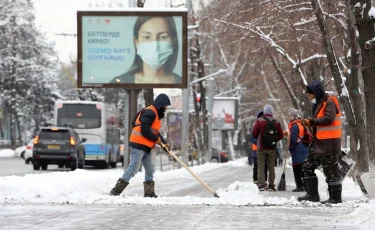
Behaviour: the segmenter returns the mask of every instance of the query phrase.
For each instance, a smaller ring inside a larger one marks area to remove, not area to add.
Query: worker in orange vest
[[[167,152],[169,151],[169,147],[165,139],[160,135],[161,121],[164,118],[167,107],[171,105],[169,98],[166,94],[159,94],[154,100],[153,104],[143,109],[137,113],[132,122],[133,128],[129,139],[130,157],[130,163],[128,167],[121,177],[118,180],[115,186],[110,193],[112,195],[120,195],[128,185],[131,178],[135,176],[143,163],[145,170],[144,197],[151,197],[156,198],[155,189],[155,183],[153,179],[155,167],[152,161],[151,153],[150,153],[155,144],[165,144],[163,150]]]
[[[312,128],[313,134],[313,140],[309,148],[307,158],[303,165],[304,180],[308,187],[306,195],[297,198],[300,201],[306,200],[308,201],[319,202],[320,200],[318,189],[318,179],[314,171],[319,165],[323,165],[323,171],[325,175],[329,193],[329,199],[320,203],[341,203],[342,185],[341,183],[342,179],[339,173],[338,163],[338,159],[341,152],[341,111],[337,97],[326,94],[322,84],[320,81],[314,80],[307,85],[306,90],[307,98],[313,103],[312,110],[313,118],[302,120],[303,124]]]

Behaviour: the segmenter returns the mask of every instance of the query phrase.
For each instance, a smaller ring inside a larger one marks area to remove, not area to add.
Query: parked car
[[[24,154],[25,163],[28,164],[33,161],[33,153],[34,139],[33,139],[31,140],[30,140],[28,144],[27,143],[26,148]]]
[[[219,158],[221,163],[226,162],[228,162],[228,153],[224,150],[220,150],[216,148],[211,148],[212,152],[211,150],[212,155],[211,160],[213,162],[219,162]],[[220,159],[219,157],[220,155]]]
[[[49,164],[54,164],[59,166],[61,169],[63,166],[70,167],[73,172],[77,168],[83,169],[85,165],[85,151],[84,147],[82,143],[86,141],[86,137],[81,139],[77,133],[72,127],[68,126],[58,127],[54,126],[50,126],[41,128],[38,134],[34,139],[33,158],[33,166],[34,170],[38,170],[42,167],[42,170],[47,170]]]
[[[228,162],[229,158],[228,157],[228,153],[226,151],[217,149],[218,148],[211,148],[211,154],[212,152],[211,161],[214,162],[219,162],[219,152],[220,154],[220,162]],[[197,152],[193,150],[189,150],[188,153],[188,155],[189,161],[194,160],[192,159],[197,160]],[[179,157],[181,158],[180,155]]]
[[[16,157],[20,157],[24,158],[24,154],[26,149],[26,144],[25,146],[21,146],[16,148],[14,152],[14,154]]]

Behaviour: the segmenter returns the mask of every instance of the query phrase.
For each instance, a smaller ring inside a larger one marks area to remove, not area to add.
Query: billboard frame
[[[135,89],[158,88],[187,88],[187,44],[188,46],[187,37],[187,17],[188,13],[187,9],[172,9],[174,10],[162,9],[155,10],[147,9],[133,9],[118,11],[104,10],[106,11],[89,9],[91,10],[87,10],[77,11],[77,88],[114,88]],[[182,18],[182,26],[181,30],[182,32],[181,41],[182,46],[181,53],[181,60],[182,74],[181,72],[182,82],[180,83],[171,84],[149,83],[144,84],[134,83],[83,83],[83,63],[82,56],[83,52],[82,47],[83,49],[82,34],[83,36],[82,19],[86,16],[106,16],[110,17],[143,16],[168,16],[172,17],[174,16]]]

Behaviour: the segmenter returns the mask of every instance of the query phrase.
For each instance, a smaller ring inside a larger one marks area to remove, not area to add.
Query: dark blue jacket
[[[290,139],[289,150],[291,154],[292,158],[292,164],[299,164],[303,163],[306,158],[308,150],[309,145],[302,143],[304,142],[298,142],[296,141],[300,138],[298,137],[299,131],[299,127],[296,123],[294,124],[293,124],[291,129],[290,132]]]

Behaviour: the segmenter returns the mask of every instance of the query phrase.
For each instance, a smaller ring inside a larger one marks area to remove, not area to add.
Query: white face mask
[[[168,59],[171,54],[173,53],[172,42],[155,41],[151,41],[151,42],[138,43],[138,48],[137,53],[146,64],[151,68],[155,70],[159,69]]]
[[[314,104],[316,104],[317,100],[316,102],[316,98],[314,98],[310,101]]]

